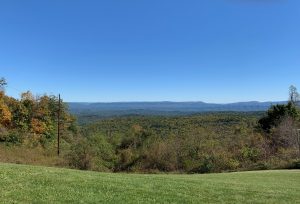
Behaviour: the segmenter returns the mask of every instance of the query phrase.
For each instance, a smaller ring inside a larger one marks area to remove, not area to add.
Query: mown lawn
[[[255,171],[251,172],[230,173],[194,175],[154,174],[155,175],[143,174],[130,174],[102,173],[55,168],[21,165],[0,163],[0,202],[3,203],[300,203],[300,170]]]

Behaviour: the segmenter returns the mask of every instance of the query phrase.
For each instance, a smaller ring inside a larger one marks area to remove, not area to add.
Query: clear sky
[[[292,83],[300,89],[300,0],[294,0],[99,0],[95,1],[85,0],[0,0],[0,75],[6,78],[9,84],[7,94],[17,97],[21,91],[30,90],[35,93],[41,94],[45,93],[54,94],[61,93],[65,101],[103,102],[114,101],[199,101],[223,103],[256,100],[261,101],[286,100],[288,96],[288,88]]]

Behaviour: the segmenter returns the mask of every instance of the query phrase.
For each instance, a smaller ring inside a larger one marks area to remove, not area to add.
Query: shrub
[[[300,169],[300,160],[294,162],[290,165],[289,169]]]
[[[75,144],[71,146],[71,150],[70,150],[69,154],[67,154],[66,158],[70,167],[83,170],[87,170],[91,168],[91,160],[90,149],[87,141],[85,140],[87,139],[79,139]]]
[[[149,149],[145,152],[144,157],[145,157],[143,161],[145,165],[144,164],[144,168],[148,169],[164,171],[173,171],[177,170],[177,165],[178,167],[176,152],[174,151],[174,147],[172,144],[165,141],[157,141],[151,145]]]
[[[0,133],[0,142],[4,142],[8,144],[10,143],[11,144],[21,144],[23,140],[23,133],[19,132],[14,130],[15,131],[8,131],[4,128],[1,128]]]

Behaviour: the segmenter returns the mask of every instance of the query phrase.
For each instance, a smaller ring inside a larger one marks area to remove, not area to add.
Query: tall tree
[[[0,78],[0,125],[3,125],[7,127],[10,125],[12,117],[12,115],[9,109],[9,108],[5,102],[4,97],[5,99],[5,96],[4,89],[7,84],[7,83],[4,77]]]
[[[289,117],[294,120],[298,120],[299,118],[299,111],[296,106],[296,105],[299,101],[299,94],[296,87],[292,85],[289,89],[289,100],[288,104],[281,104],[273,105],[267,112],[265,117],[261,118],[258,122],[262,129],[267,132],[270,132],[271,129],[276,127],[281,123],[284,118]]]
[[[6,79],[2,77],[1,79],[0,77],[0,91],[4,91],[5,86],[7,85]]]
[[[299,101],[299,93],[297,92],[297,88],[295,86],[291,85],[289,89],[289,99],[292,104],[297,105]]]
[[[273,106],[267,111],[266,116],[265,116],[258,121],[259,124],[264,131],[269,132],[270,132],[271,129],[278,126],[285,117],[290,117],[294,119],[296,119],[299,115],[299,114],[295,106],[290,102],[286,105],[282,104],[278,104]]]

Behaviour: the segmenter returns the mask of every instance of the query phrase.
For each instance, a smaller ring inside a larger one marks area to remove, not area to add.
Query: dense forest
[[[252,112],[257,111],[265,112],[271,105],[276,104],[286,104],[287,101],[267,102],[260,102],[256,101],[242,102],[223,104],[206,103],[201,101],[191,102],[176,102],[162,101],[160,102],[119,102],[103,103],[71,102],[67,103],[71,113],[77,116],[78,122],[80,124],[84,124],[108,118],[115,117],[119,117],[131,115],[156,116],[185,116],[194,114],[198,113],[217,112]]]
[[[58,110],[59,99],[55,96],[44,95],[35,97],[31,92],[22,93],[20,99],[16,99],[5,94],[6,81],[2,77],[0,84],[0,162],[7,162],[47,165],[99,171],[154,172],[177,172],[200,173],[245,170],[284,168],[299,168],[300,154],[299,122],[300,118],[300,112],[298,106],[299,95],[295,87],[290,86],[290,98],[288,103],[271,106],[267,113],[255,112],[216,112],[179,116],[127,116],[107,118],[82,125],[78,125],[76,118],[69,113],[66,103]],[[60,145],[61,154],[57,156],[57,137],[58,125],[57,116],[60,112],[60,130],[61,134]]]

